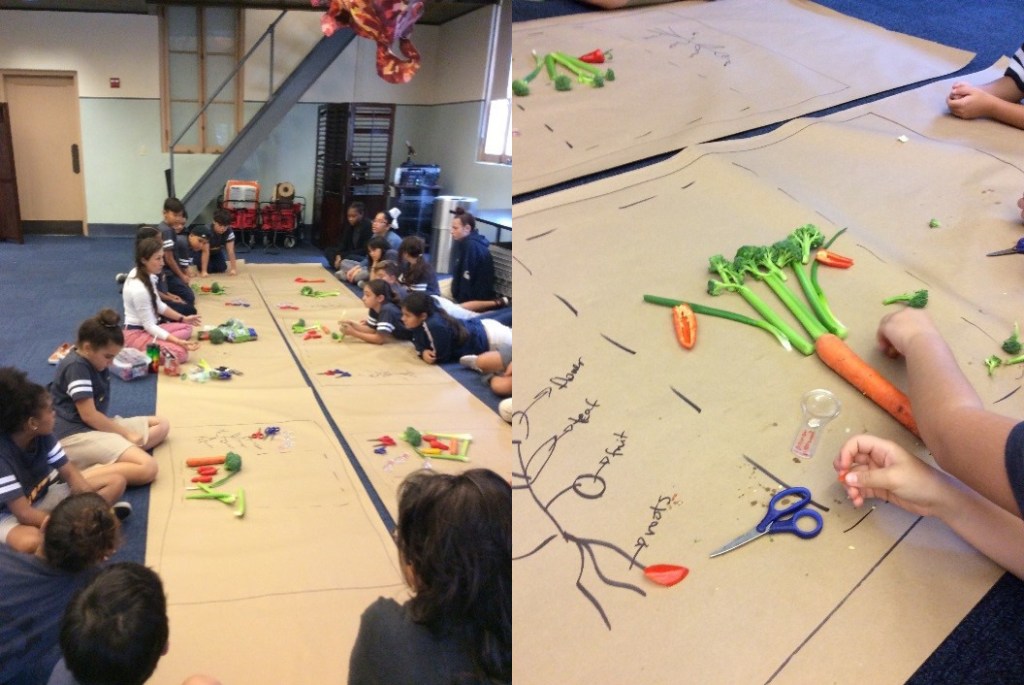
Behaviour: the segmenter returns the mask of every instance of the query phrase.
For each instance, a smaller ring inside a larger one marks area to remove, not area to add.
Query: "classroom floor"
[[[496,414],[497,401],[475,373],[456,364],[434,367],[421,363],[405,344],[375,346],[351,340],[305,339],[289,330],[299,317],[333,327],[339,318],[355,318],[365,311],[355,292],[331,278],[317,249],[301,246],[269,253],[260,248],[244,254],[238,277],[214,276],[228,291],[226,296],[200,295],[196,304],[206,324],[236,317],[258,330],[257,342],[215,346],[205,343],[192,358],[245,371],[231,382],[199,384],[162,374],[127,382],[113,379],[111,411],[125,415],[157,413],[172,420],[171,437],[153,452],[162,472],[151,487],[134,488],[126,495],[136,509],[124,526],[125,543],[114,559],[147,563],[161,574],[168,591],[174,646],[150,683],[177,683],[190,671],[214,672],[226,682],[343,682],[361,610],[380,595],[401,599],[406,595],[390,535],[395,515],[395,488],[405,474],[420,467],[452,472],[481,465],[508,472],[511,427]],[[73,339],[78,323],[104,306],[122,310],[114,273],[126,270],[133,242],[122,238],[27,236],[24,245],[0,241],[0,364],[23,367],[35,382],[49,383],[54,369],[45,360],[61,342]],[[184,459],[213,451],[242,453],[245,466],[233,484],[246,493],[246,513],[241,520],[220,503],[187,501],[190,475]],[[410,424],[430,432],[469,434],[468,462],[422,457],[399,439]],[[227,651],[221,644],[225,612],[231,613],[231,630],[247,648]],[[330,295],[322,298],[302,297],[297,278]],[[398,445],[377,453],[376,437],[386,434],[399,438]],[[265,440],[252,435],[273,425],[280,431]],[[322,371],[341,367],[350,375],[333,377]]]

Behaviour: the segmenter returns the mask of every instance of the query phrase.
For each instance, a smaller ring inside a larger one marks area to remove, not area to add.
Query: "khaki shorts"
[[[32,504],[32,507],[41,511],[50,512],[64,499],[70,495],[70,486],[64,482],[52,483],[48,488],[45,496]],[[8,511],[0,516],[0,543],[6,544],[6,539],[13,528],[20,524],[15,515]]]
[[[59,440],[67,456],[81,471],[93,466],[114,463],[126,450],[133,446],[140,447],[148,441],[149,422],[146,416],[131,417],[127,418],[116,416],[112,420],[131,431],[142,436],[140,444],[133,444],[119,434],[99,431],[88,431],[67,436]]]

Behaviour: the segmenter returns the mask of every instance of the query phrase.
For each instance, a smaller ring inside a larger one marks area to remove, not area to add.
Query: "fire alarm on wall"
[[[111,77],[109,80],[111,88],[120,88],[121,82],[120,77]]]

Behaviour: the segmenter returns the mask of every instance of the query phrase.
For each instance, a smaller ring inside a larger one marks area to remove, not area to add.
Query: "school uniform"
[[[160,277],[164,284],[163,291],[176,295],[182,299],[185,303],[169,303],[169,307],[186,316],[198,313],[194,305],[196,295],[187,284],[165,265]],[[187,236],[183,231],[181,235],[163,221],[158,227],[161,233],[161,239],[164,251],[171,253],[183,272],[187,272],[187,268],[192,262]]]
[[[399,340],[412,340],[412,334],[403,324],[401,318],[401,311],[398,306],[390,302],[384,302],[379,313],[369,309],[367,316],[367,325],[380,333],[389,335]]]
[[[0,435],[0,518],[13,516],[7,504],[23,496],[32,504],[39,502],[46,496],[51,485],[58,483],[60,477],[57,470],[69,462],[63,448],[55,434],[39,436],[34,439],[27,450],[22,450],[7,434]]]
[[[227,263],[225,255],[225,249],[228,243],[234,243],[236,239],[235,234],[229,226],[226,231],[221,234],[211,228],[209,239],[209,250],[210,250],[207,273],[223,273],[227,271]]]
[[[455,329],[439,313],[433,312],[422,324],[414,330],[412,340],[418,355],[428,348],[434,351],[437,364],[441,364],[456,361],[463,355],[478,355],[490,349],[487,333],[480,320],[472,319],[461,322],[469,333],[462,345],[457,342]]]
[[[494,265],[487,238],[477,232],[472,232],[461,240],[455,241],[454,252],[455,257],[451,287],[453,299],[458,303],[476,300],[490,300],[495,298],[494,283]]]
[[[399,282],[403,285],[410,291],[424,292],[431,295],[440,295],[440,289],[436,273],[431,263],[421,256],[418,263],[422,268],[420,276],[413,282],[414,277],[410,275],[410,270],[411,264],[406,263],[403,268],[403,272],[399,277]]]

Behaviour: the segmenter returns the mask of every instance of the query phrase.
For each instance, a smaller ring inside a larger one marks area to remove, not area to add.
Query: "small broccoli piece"
[[[569,91],[572,87],[572,82],[568,75],[561,74],[554,77],[554,86],[557,91]]]
[[[215,328],[209,331],[209,339],[212,344],[216,345],[223,344],[226,340],[226,335],[221,328]]]
[[[211,285],[211,293],[216,294],[221,294],[227,291],[217,282],[213,282]]]
[[[236,472],[242,469],[242,457],[236,453],[229,451],[226,455],[224,465],[225,470],[232,472]]]
[[[517,79],[512,82],[512,91],[514,95],[520,97],[529,95],[530,91],[528,83],[520,79]]]
[[[411,426],[406,428],[401,438],[414,447],[419,446],[422,442],[422,434]]]
[[[610,68],[605,71],[604,79],[607,81],[615,81],[615,75],[614,70]]]
[[[1002,359],[995,355],[992,355],[984,360],[989,376],[993,376],[994,369],[1002,365],[1003,363]]]
[[[923,289],[910,293],[906,293],[889,297],[883,300],[882,304],[887,305],[897,303],[904,303],[913,308],[923,308],[927,306],[928,300],[928,290]]]
[[[1020,341],[1019,336],[1020,333],[1018,324],[1015,323],[1012,335],[1003,342],[1001,347],[1004,352],[1011,355],[1017,355],[1021,353],[1023,347]]]

